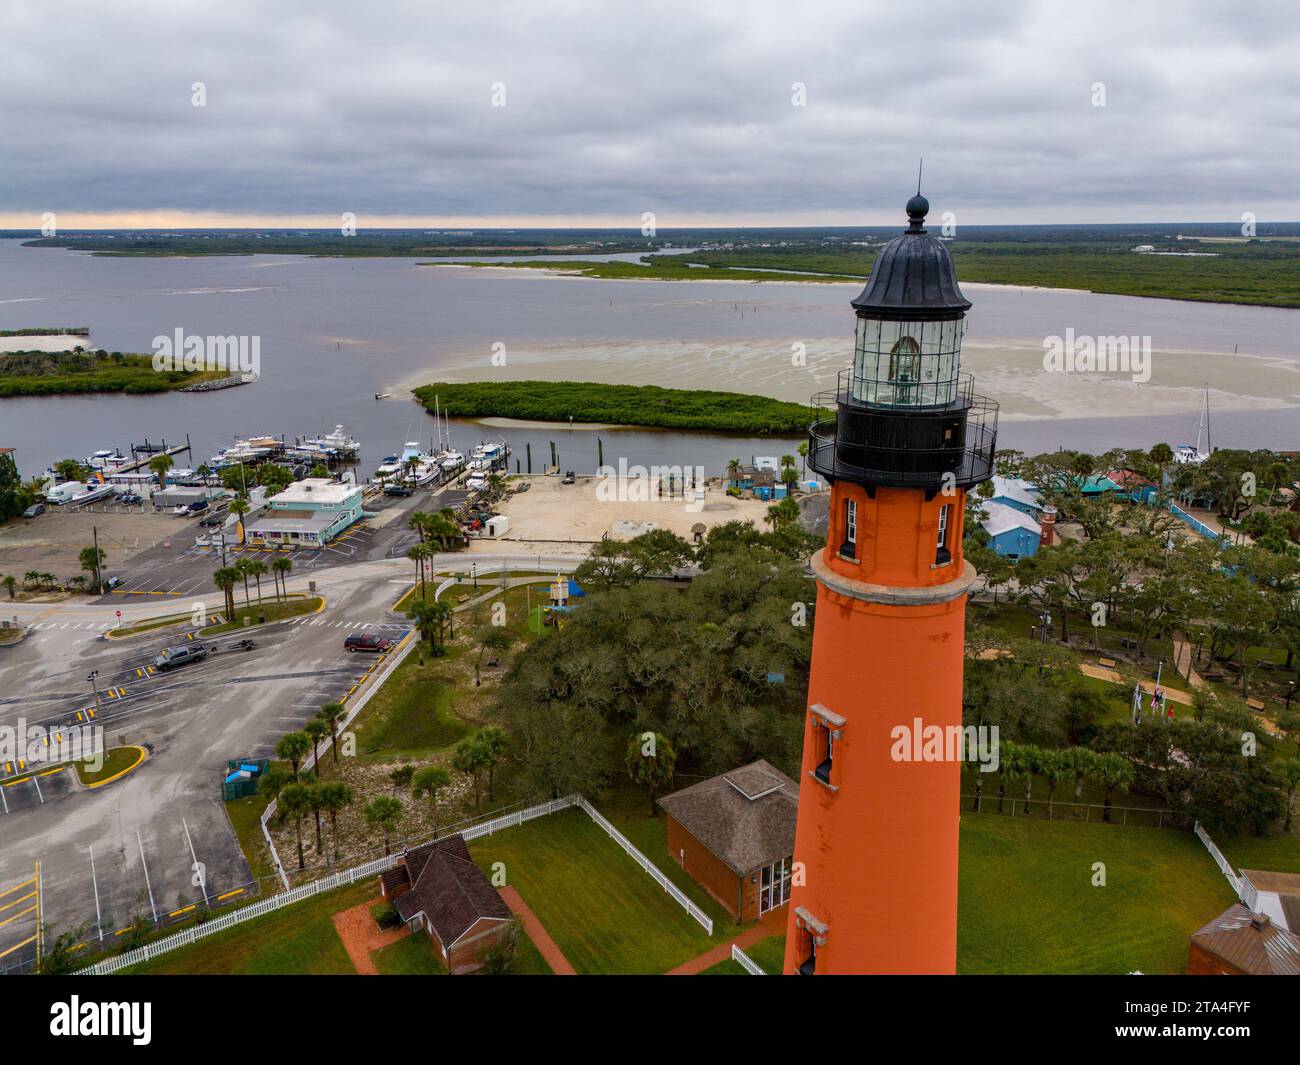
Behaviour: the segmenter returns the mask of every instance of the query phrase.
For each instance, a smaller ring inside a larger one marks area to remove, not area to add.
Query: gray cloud
[[[1253,209],[1263,218],[1300,218],[1300,66],[1295,60],[1300,28],[1292,3],[964,2],[949,0],[811,2],[481,3],[138,3],[102,8],[53,0],[12,0],[6,9],[6,60],[0,74],[0,212],[172,210],[275,215],[445,216],[556,215],[638,219],[643,210],[656,210],[662,225],[713,217],[774,221],[893,221],[923,154],[931,198],[968,221],[1230,218]],[[206,82],[208,107],[191,107],[190,85]],[[793,82],[807,84],[807,107],[791,106]],[[494,82],[505,83],[507,107],[490,106]],[[1105,82],[1106,107],[1091,105],[1094,82]]]

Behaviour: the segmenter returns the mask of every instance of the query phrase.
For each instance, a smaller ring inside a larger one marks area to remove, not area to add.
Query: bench
[[[1114,660],[1109,658],[1102,657],[1098,659],[1098,664],[1103,667],[1109,669],[1116,669],[1118,663]]]
[[[1246,701],[1248,707],[1253,710],[1258,711],[1263,711],[1266,707],[1263,701],[1253,698],[1248,698]]]

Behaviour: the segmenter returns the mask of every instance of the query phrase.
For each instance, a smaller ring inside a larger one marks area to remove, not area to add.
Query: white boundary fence
[[[1239,899],[1253,910],[1256,901],[1253,886],[1240,880],[1222,853],[1209,835],[1197,821],[1194,827],[1194,832],[1204,845],[1220,870],[1227,879]],[[1246,897],[1247,892],[1242,889],[1247,888],[1251,897],[1248,902]]]
[[[576,799],[576,804],[658,883],[677,903],[711,935],[713,931],[713,920],[695,905],[679,888],[583,797],[579,795]]]
[[[393,867],[402,856],[400,852],[350,868],[261,900],[126,953],[100,961],[81,971],[80,975],[106,975],[141,963],[241,923],[316,895],[384,872]],[[521,825],[529,821],[575,806],[581,809],[711,935],[713,928],[712,919],[702,911],[580,794],[572,794],[464,828],[457,833],[468,841]]]
[[[731,959],[741,965],[749,975],[768,975],[765,971],[752,960],[746,953],[733,943],[731,949]]]

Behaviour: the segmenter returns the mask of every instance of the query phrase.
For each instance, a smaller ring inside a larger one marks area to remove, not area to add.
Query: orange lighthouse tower
[[[929,202],[919,193],[906,204],[909,228],[881,250],[864,291],[851,303],[857,316],[853,365],[839,375],[836,389],[814,398],[823,415],[810,429],[808,463],[832,485],[826,546],[812,557],[817,596],[794,857],[795,865],[784,968],[787,974],[948,973],[955,972],[960,766],[951,749],[923,754],[920,732],[951,737],[961,726],[965,601],[976,575],[961,553],[965,491],[991,476],[996,434],[997,405],[972,393],[972,377],[959,369],[967,309],[947,247],[923,228]]]

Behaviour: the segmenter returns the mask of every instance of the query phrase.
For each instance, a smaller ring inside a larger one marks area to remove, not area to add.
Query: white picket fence
[[[694,919],[711,935],[713,931],[713,920],[697,906],[661,871],[583,797],[578,795],[576,804],[599,826],[631,857]]]
[[[1210,836],[1197,821],[1194,826],[1194,832],[1201,841],[1241,901],[1253,909],[1255,900],[1253,887],[1239,878]],[[1243,890],[1243,886],[1249,889],[1249,892]],[[1247,893],[1252,897],[1247,901]]]
[[[765,971],[752,960],[746,953],[733,943],[731,949],[731,959],[741,965],[749,975],[768,975]]]
[[[401,857],[399,853],[380,858],[263,899],[129,952],[99,962],[81,971],[80,975],[107,975],[141,963],[168,952],[193,943],[207,936],[324,892],[382,873],[393,867]],[[579,807],[711,935],[713,921],[702,911],[580,794],[572,794],[457,830],[468,841],[502,831],[574,806]]]

